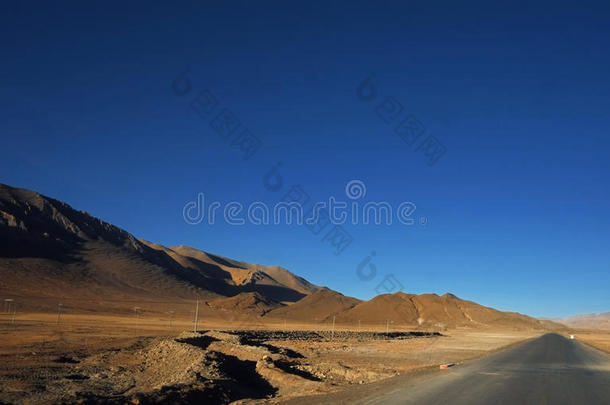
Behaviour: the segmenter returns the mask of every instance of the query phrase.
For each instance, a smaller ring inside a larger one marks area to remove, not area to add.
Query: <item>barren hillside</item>
[[[605,313],[589,314],[580,315],[567,318],[559,320],[559,322],[568,326],[576,328],[591,329],[599,329],[610,330],[610,311]]]
[[[290,319],[291,321],[308,322],[321,322],[326,320],[330,317],[348,310],[362,301],[352,297],[347,297],[335,291],[325,288],[320,290],[307,296],[301,300],[293,304],[273,310],[267,314],[268,317],[273,318]]]
[[[81,299],[83,308],[95,309],[96,301],[147,300],[211,299],[234,296],[246,292],[258,293],[263,299],[272,302],[294,302],[319,288],[282,268],[255,265],[224,258],[184,246],[173,249],[138,239],[129,233],[62,202],[31,191],[0,184],[0,271],[1,277],[0,292],[5,297],[19,297],[21,304],[34,309],[57,305],[57,299]]]
[[[281,267],[252,264],[219,256],[186,246],[167,247],[136,238],[128,232],[59,201],[34,192],[0,184],[0,292],[4,297],[18,298],[22,309],[50,310],[60,301],[70,301],[73,308],[85,311],[127,312],[146,301],[148,308],[158,307],[158,311],[166,311],[165,302],[192,304],[196,297],[202,301],[201,314],[205,316],[223,316],[230,313],[263,316],[270,319],[309,323],[325,322],[334,317],[339,324],[377,324],[387,322],[415,327],[448,328],[462,327],[475,328],[536,329],[559,328],[563,326],[515,313],[503,312],[446,294],[442,296],[431,294],[414,295],[402,293],[380,295],[368,301],[362,301],[313,284]]]
[[[523,330],[532,329],[562,328],[562,326],[546,321],[541,321],[518,313],[504,312],[480,305],[470,301],[460,299],[452,294],[445,294],[441,296],[434,294],[427,294],[417,295],[398,292],[397,293],[380,295],[368,301],[364,301],[355,306],[340,313],[336,316],[337,322],[352,323],[377,323],[389,321],[395,324],[442,328],[466,327],[471,328],[502,328]]]

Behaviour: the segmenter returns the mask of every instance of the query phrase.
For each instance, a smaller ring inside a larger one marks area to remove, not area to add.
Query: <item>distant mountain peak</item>
[[[605,312],[601,313],[597,313],[578,315],[562,319],[556,320],[559,322],[568,326],[576,328],[610,330],[610,312]]]

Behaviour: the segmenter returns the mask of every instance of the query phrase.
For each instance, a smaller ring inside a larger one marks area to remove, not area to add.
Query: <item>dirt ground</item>
[[[576,330],[572,332],[577,340],[582,341],[592,346],[605,352],[610,354],[610,331],[590,330]]]
[[[194,333],[192,319],[149,318],[94,315],[62,315],[57,323],[57,314],[22,314],[13,322],[9,316],[0,320],[0,403],[126,403],[144,403],[204,401],[211,404],[262,402],[272,403],[291,397],[341,390],[355,384],[366,384],[396,375],[432,367],[448,362],[458,363],[541,334],[534,332],[456,330],[438,331],[410,330],[407,326],[390,328],[389,335],[383,325],[336,325],[334,332],[330,325],[312,325],[283,323],[271,324],[250,324],[247,331],[238,318],[233,322],[203,319],[199,322],[198,333]]]

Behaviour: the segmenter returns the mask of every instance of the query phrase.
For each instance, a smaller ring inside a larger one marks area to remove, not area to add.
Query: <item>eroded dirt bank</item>
[[[414,365],[408,362],[398,366],[381,360],[396,352],[408,342],[441,339],[441,334],[434,332],[392,332],[388,334],[368,332],[259,331],[206,331],[197,333],[184,333],[177,337],[138,338],[127,346],[102,350],[89,351],[81,349],[73,351],[50,347],[39,352],[21,353],[21,358],[3,355],[5,361],[0,392],[0,400],[11,403],[60,403],[64,402],[117,403],[203,402],[213,404],[224,404],[239,400],[256,400],[330,392],[352,384],[363,384],[395,375]]]

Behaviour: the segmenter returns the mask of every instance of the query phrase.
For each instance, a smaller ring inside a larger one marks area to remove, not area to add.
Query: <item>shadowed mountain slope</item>
[[[366,302],[317,286],[281,267],[252,264],[223,257],[185,246],[167,247],[136,238],[128,232],[59,201],[31,191],[0,184],[0,295],[19,299],[21,308],[48,310],[70,298],[73,306],[85,311],[127,312],[144,302],[157,303],[158,312],[167,311],[167,302],[189,305],[198,297],[203,305],[200,310],[207,315],[230,319],[230,313],[245,314],[301,322],[325,322],[334,317],[339,324],[378,324],[388,322],[412,327],[453,328],[562,329],[563,325],[539,320],[520,314],[500,311],[458,298],[450,294],[383,294]]]
[[[193,299],[197,297],[209,299],[232,296],[245,292],[258,293],[262,298],[275,302],[294,302],[315,291],[318,287],[280,267],[256,265],[224,258],[184,246],[172,249],[136,238],[128,232],[59,201],[31,191],[0,184],[0,272],[3,276],[0,287],[5,296],[33,297],[27,302],[33,302],[35,297],[79,297],[83,298],[130,299],[134,297]]]
[[[277,308],[283,307],[283,304],[265,297],[258,293],[254,292],[249,292],[245,293],[241,293],[235,296],[219,298],[205,302],[210,308],[229,312],[246,313],[262,316]]]
[[[354,307],[362,301],[355,298],[345,296],[335,291],[325,288],[323,288],[318,291],[311,294],[305,297],[301,300],[293,304],[273,310],[266,315],[271,318],[276,318],[289,319],[293,321],[310,322],[317,322],[324,321],[336,314],[341,313]]]

